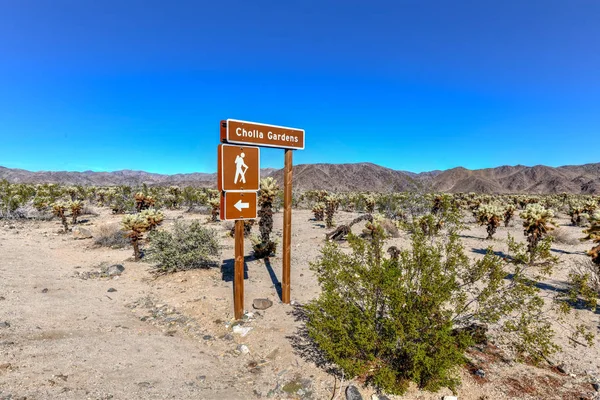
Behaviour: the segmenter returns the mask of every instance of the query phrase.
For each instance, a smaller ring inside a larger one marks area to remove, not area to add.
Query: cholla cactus
[[[583,204],[583,210],[588,218],[591,219],[595,212],[598,206],[597,202],[592,198],[590,199],[586,199]]]
[[[582,222],[582,215],[584,212],[584,205],[580,202],[576,200],[569,204],[569,207],[568,214],[571,218],[571,223],[576,226],[580,226]]]
[[[502,220],[503,216],[503,211],[498,205],[492,204],[483,204],[478,208],[477,213],[477,220],[480,225],[487,225],[487,232],[488,234],[487,239],[492,239],[493,235],[496,231]]]
[[[257,258],[267,257],[275,252],[275,243],[271,241],[270,237],[273,226],[273,204],[279,191],[279,187],[277,184],[276,180],[271,177],[268,177],[260,181],[260,189],[258,201],[261,208],[258,213],[259,217],[259,228],[261,236],[260,242],[254,244],[254,253]]]
[[[510,222],[512,219],[516,210],[516,206],[512,204],[509,204],[505,207],[503,217],[504,219],[505,227],[508,227]]]
[[[216,222],[220,213],[220,199],[218,198],[213,198],[208,201],[208,204],[211,208],[211,216],[210,221],[212,222]]]
[[[77,220],[78,216],[82,214],[84,206],[83,202],[79,200],[74,200],[76,201],[70,201],[68,204],[69,209],[70,207],[72,219],[72,223],[74,226],[77,222]]]
[[[66,202],[59,201],[52,204],[53,212],[54,215],[60,217],[64,230],[65,233],[69,231],[69,230],[66,217],[66,212],[68,208],[68,204],[64,203]]]
[[[316,202],[312,209],[315,221],[323,221],[324,217],[325,205],[321,202]]]
[[[141,253],[139,247],[139,243],[142,238],[144,233],[154,229],[157,226],[165,219],[161,212],[154,210],[145,210],[138,214],[133,214],[124,216],[122,222],[122,228],[126,233],[126,235],[130,240],[134,250],[134,257],[137,262],[141,257]]]
[[[527,205],[524,211],[520,213],[520,217],[524,220],[523,224],[524,230],[524,234],[527,238],[528,242],[528,250],[532,255],[537,248],[538,242],[545,237],[547,233],[554,229],[555,222],[552,219],[554,215],[553,211],[545,209],[544,207],[536,203],[532,203]]]
[[[363,196],[365,203],[365,211],[371,215],[374,211],[376,203],[376,199],[374,195],[372,194],[366,194]]]
[[[325,220],[327,228],[331,228],[334,226],[333,219],[334,215],[337,210],[339,206],[340,199],[337,195],[331,194],[325,198],[325,216],[326,216]]]
[[[152,196],[146,195],[142,192],[138,192],[134,195],[135,207],[137,212],[141,212],[143,210],[149,209],[155,205],[156,201]]]
[[[592,261],[596,264],[600,266],[600,211],[596,211],[590,218],[590,222],[591,226],[587,229],[582,231],[588,235],[582,240],[592,240],[595,245],[592,249],[586,253],[591,257],[592,257]]]

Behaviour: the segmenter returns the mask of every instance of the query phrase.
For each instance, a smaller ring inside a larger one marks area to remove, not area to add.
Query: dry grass
[[[97,228],[94,242],[96,246],[102,247],[117,248],[121,248],[126,247],[130,245],[129,240],[125,237],[124,233],[118,226],[114,225],[102,225]]]
[[[575,237],[571,232],[564,228],[560,227],[548,233],[553,238],[553,242],[566,245],[575,245],[579,244],[579,238]]]
[[[393,238],[397,238],[400,237],[399,231],[398,228],[394,222],[388,219],[383,219],[381,222],[381,226],[385,231],[387,235]]]

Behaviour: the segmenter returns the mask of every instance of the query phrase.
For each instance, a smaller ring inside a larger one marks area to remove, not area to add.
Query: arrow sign
[[[257,192],[221,192],[221,212],[220,216],[221,220],[232,220],[253,219],[257,218]]]
[[[248,209],[250,205],[248,204],[250,203],[244,203],[241,199],[233,206],[241,212],[243,208],[244,209]]]

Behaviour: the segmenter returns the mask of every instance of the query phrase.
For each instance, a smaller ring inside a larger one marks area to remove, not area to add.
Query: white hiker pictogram
[[[249,168],[244,162],[245,153],[243,151],[240,155],[236,156],[235,162],[236,166],[236,171],[234,180],[234,184],[238,184],[238,178],[241,183],[246,183],[245,174]]]

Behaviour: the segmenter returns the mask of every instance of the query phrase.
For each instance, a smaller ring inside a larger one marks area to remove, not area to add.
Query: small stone
[[[6,370],[11,369],[11,364],[9,363],[2,363],[4,364],[0,364],[0,370]]]
[[[458,397],[454,396],[445,396],[441,399],[444,400],[458,400]]]
[[[382,394],[374,394],[371,396],[371,400],[390,400],[389,397],[386,396]]]
[[[363,398],[359,391],[357,387],[353,385],[349,385],[351,386],[348,386],[345,392],[346,400],[363,400]]]
[[[0,301],[3,301],[7,299],[3,296],[0,296]]]
[[[109,266],[107,270],[107,275],[110,276],[116,276],[121,275],[124,270],[125,269],[123,265],[119,264],[115,264],[110,266]]]
[[[204,334],[203,339],[209,341],[207,340],[211,340],[214,338],[210,335],[205,335]]]
[[[561,364],[557,366],[558,371],[562,373],[567,374],[567,370],[565,365],[563,364]]]
[[[118,291],[114,288],[110,288],[106,291],[109,292],[116,292]]]
[[[48,293],[48,288],[44,288],[41,292],[42,293]]]
[[[237,346],[237,350],[242,354],[249,354],[250,352],[249,348],[245,345],[243,344],[241,344]]]
[[[596,383],[592,383],[592,386],[596,392],[600,392],[600,383],[594,382]]]
[[[74,227],[72,231],[72,235],[74,240],[88,239],[93,237],[92,233],[88,229],[80,227]]]
[[[11,326],[9,322],[5,321],[4,322],[0,322],[0,328],[9,328]]]
[[[485,376],[486,375],[484,370],[480,369],[479,369],[475,371],[475,375],[480,376],[478,377],[484,378]]]
[[[234,339],[233,335],[232,335],[228,333],[223,336],[222,337],[223,340],[229,341],[233,341]]]
[[[274,304],[271,300],[264,298],[253,299],[253,307],[256,309],[260,310],[264,310],[269,308]]]
[[[206,376],[204,375],[200,375],[196,377],[196,381],[197,380],[201,382],[204,382],[206,380]]]

